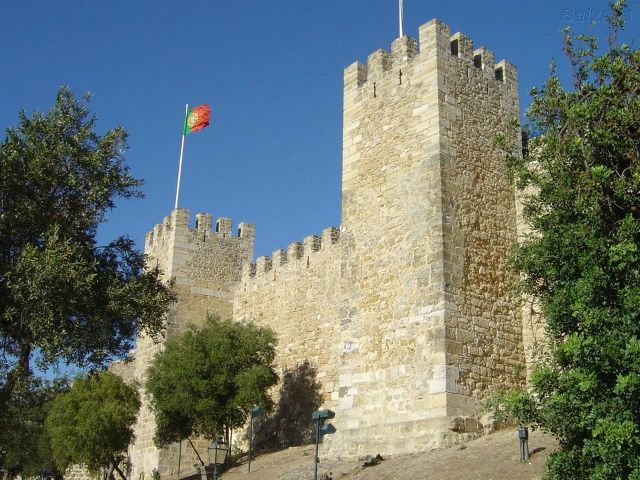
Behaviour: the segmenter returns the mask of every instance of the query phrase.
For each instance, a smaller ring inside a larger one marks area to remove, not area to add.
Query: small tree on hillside
[[[127,446],[134,440],[133,427],[141,404],[137,387],[125,384],[120,377],[108,371],[103,371],[98,374],[77,378],[68,392],[60,395],[55,398],[45,423],[46,431],[49,438],[54,462],[60,471],[64,471],[71,464],[85,464],[93,473],[102,470],[105,480],[113,480],[115,471],[125,480],[127,480],[119,465],[126,457]]]
[[[19,381],[11,398],[0,413],[0,465],[7,469],[10,477],[14,478],[20,475],[24,477],[35,477],[40,475],[44,472],[56,478],[62,478],[62,472],[56,469],[52,457],[49,440],[44,429],[44,422],[54,397],[68,390],[68,383],[63,379],[51,382],[46,382],[34,377]]]
[[[148,371],[146,387],[151,396],[151,405],[155,412],[157,425],[155,441],[159,447],[188,438],[193,435],[202,435],[209,438],[224,434],[228,441],[229,429],[240,427],[247,421],[249,411],[255,405],[271,408],[272,402],[267,392],[277,381],[278,377],[273,368],[276,341],[275,334],[269,329],[227,320],[209,318],[207,323],[202,329],[190,328],[180,335],[167,340],[164,350],[156,355]]]
[[[549,457],[547,476],[554,479],[640,479],[640,271],[640,52],[616,41],[623,24],[624,1],[611,3],[609,50],[599,55],[595,38],[565,35],[565,47],[573,73],[573,90],[566,91],[554,71],[544,87],[534,91],[534,99],[528,113],[532,138],[524,158],[515,154],[511,160],[519,187],[525,192],[524,213],[535,233],[519,248],[513,264],[522,273],[524,292],[538,300],[546,323],[549,341],[548,356],[532,373],[532,392],[515,392],[503,398],[516,416],[555,434],[560,439],[560,449]]]

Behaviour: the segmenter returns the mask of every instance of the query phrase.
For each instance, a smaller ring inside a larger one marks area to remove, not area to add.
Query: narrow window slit
[[[457,39],[450,41],[451,54],[456,57],[459,57],[459,43],[458,39]]]

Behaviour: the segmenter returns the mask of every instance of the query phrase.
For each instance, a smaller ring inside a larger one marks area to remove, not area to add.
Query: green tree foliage
[[[158,270],[145,270],[144,257],[129,238],[121,237],[106,245],[97,245],[96,231],[117,198],[141,197],[141,181],[133,178],[124,163],[127,134],[120,128],[111,129],[102,136],[95,132],[96,118],[90,114],[85,102],[78,101],[66,87],[58,92],[55,104],[47,113],[35,113],[30,117],[21,111],[17,127],[7,129],[6,139],[0,143],[0,410],[4,409],[18,383],[31,375],[34,363],[42,368],[63,363],[96,368],[129,351],[136,331],[154,334],[161,331],[163,316],[173,299],[171,291],[160,282]]]
[[[611,4],[609,49],[599,50],[595,39],[566,32],[565,48],[573,73],[573,89],[565,90],[554,70],[544,87],[533,91],[533,102],[528,112],[531,137],[524,159],[515,154],[511,159],[518,186],[525,193],[524,214],[535,232],[520,247],[512,262],[522,274],[524,291],[538,301],[546,323],[549,341],[548,356],[532,373],[532,393],[517,392],[506,402],[516,409],[516,415],[557,435],[562,448],[549,458],[547,476],[553,479],[640,479],[640,194],[640,52],[618,43],[617,36],[623,26],[624,1]]]
[[[151,395],[151,404],[155,412],[157,425],[155,443],[160,446],[187,438],[193,435],[203,435],[209,438],[222,434],[227,435],[230,428],[241,427],[246,421],[250,410],[255,404],[271,408],[272,402],[267,392],[277,381],[278,377],[273,368],[276,341],[274,333],[268,329],[232,321],[210,318],[202,329],[190,328],[180,335],[167,340],[164,351],[157,354],[148,370],[146,389]]]
[[[103,469],[107,479],[113,478],[113,470],[117,471],[124,480],[126,479],[122,471],[118,466],[126,456],[127,447],[134,440],[133,427],[141,404],[137,388],[128,385],[118,376],[105,370],[98,374],[76,378],[69,391],[55,397],[45,422],[46,432],[50,440],[52,454],[55,465],[62,472],[71,464],[84,464],[93,472]]]
[[[53,463],[49,440],[44,430],[44,421],[48,412],[53,398],[68,389],[67,381],[63,380],[51,382],[45,382],[33,376],[20,381],[17,385],[11,398],[0,413],[0,465],[7,469],[11,477],[16,477],[19,473],[24,477],[35,477],[40,475],[44,472],[57,478],[61,478],[61,472],[56,469]]]

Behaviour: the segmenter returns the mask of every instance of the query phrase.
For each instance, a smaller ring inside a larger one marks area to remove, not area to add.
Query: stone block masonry
[[[258,258],[255,265],[247,265],[234,293],[234,319],[241,321],[251,321],[257,324],[270,327],[276,332],[278,339],[277,367],[281,372],[287,368],[291,369],[307,361],[318,370],[318,380],[322,383],[325,402],[332,405],[339,389],[337,371],[338,365],[337,344],[341,303],[340,279],[341,275],[341,245],[339,241],[339,229],[327,228],[318,236],[307,236],[303,242],[293,242],[287,249],[274,252],[271,258],[263,257]]]
[[[200,323],[209,311],[273,328],[279,339],[277,365],[283,371],[308,361],[317,370],[325,407],[336,411],[336,433],[324,439],[325,453],[343,457],[381,452],[388,455],[428,450],[458,441],[460,424],[477,424],[459,419],[475,415],[477,403],[492,385],[512,383],[514,367],[524,364],[522,312],[509,289],[512,277],[506,267],[507,252],[518,237],[518,217],[514,189],[493,139],[499,134],[512,137],[519,112],[516,68],[504,60],[496,64],[491,50],[473,47],[473,41],[461,33],[452,34],[444,23],[434,20],[420,27],[418,41],[405,36],[394,41],[389,51],[378,49],[369,56],[366,64],[355,63],[344,70],[342,221],[340,228],[331,228],[252,262],[254,230],[251,224],[241,224],[239,236],[232,236],[230,220],[220,219],[214,232],[210,215],[198,214],[195,229],[187,227],[188,213],[177,209],[148,234],[145,249],[175,284],[180,300],[167,319],[169,336],[189,323]],[[131,455],[137,473],[155,468],[168,473],[175,471],[175,452],[152,450],[153,425],[149,410],[142,410]],[[140,338],[135,358],[137,375],[143,380],[145,365],[161,345]]]

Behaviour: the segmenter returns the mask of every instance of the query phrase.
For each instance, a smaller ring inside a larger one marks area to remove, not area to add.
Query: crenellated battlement
[[[345,91],[350,87],[362,87],[366,85],[373,89],[373,97],[379,96],[380,92],[378,83],[391,77],[400,85],[410,78],[405,76],[410,73],[408,67],[424,59],[431,58],[435,55],[449,55],[459,59],[463,63],[476,68],[489,80],[505,83],[517,81],[515,67],[504,60],[495,65],[493,52],[485,47],[481,47],[474,50],[472,39],[460,32],[451,35],[449,27],[440,21],[435,19],[419,27],[419,41],[407,36],[400,37],[392,42],[390,51],[380,48],[369,55],[366,63],[355,62],[346,68],[344,72],[344,81]]]
[[[238,224],[237,235],[233,236],[233,228],[232,219],[225,217],[219,217],[213,225],[213,216],[208,213],[196,213],[195,218],[195,224],[192,229],[189,225],[189,210],[180,208],[173,210],[171,215],[165,217],[161,223],[155,225],[153,229],[145,235],[145,251],[149,252],[153,249],[162,248],[179,236],[183,240],[188,239],[198,242],[209,242],[230,239],[240,239],[252,243],[255,238],[255,227],[252,223],[242,222]]]
[[[242,280],[247,280],[253,277],[261,277],[271,271],[276,271],[287,267],[301,261],[309,263],[315,254],[325,251],[338,243],[340,236],[339,228],[329,227],[322,231],[321,236],[313,235],[305,237],[302,242],[292,242],[286,249],[279,249],[273,252],[271,256],[262,256],[257,258],[255,264],[247,264],[243,267],[242,276]]]

